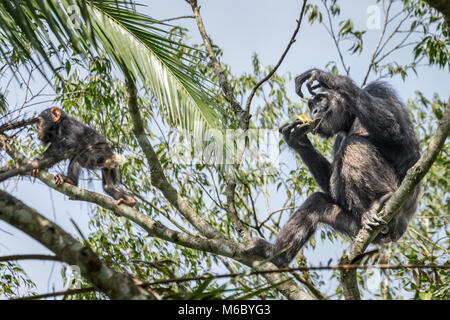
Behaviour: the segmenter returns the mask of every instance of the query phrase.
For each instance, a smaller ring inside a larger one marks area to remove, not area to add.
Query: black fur
[[[362,227],[370,228],[380,223],[376,216],[377,212],[387,199],[398,187],[408,170],[420,157],[418,142],[406,110],[394,91],[384,82],[374,82],[361,89],[348,77],[338,76],[316,69],[311,69],[296,78],[296,93],[303,97],[302,86],[305,82],[312,96],[308,104],[313,118],[317,124],[315,131],[325,139],[335,135],[334,158],[331,163],[314,148],[305,133],[307,125],[299,125],[298,121],[281,127],[280,131],[288,145],[298,153],[323,191],[311,195],[283,227],[274,245],[262,239],[255,239],[246,253],[266,258],[273,257],[273,262],[279,267],[288,265],[314,232],[318,223],[324,223],[331,226],[337,231],[354,237]],[[375,238],[374,243],[397,241],[406,230],[408,222],[415,213],[419,188],[418,186],[400,211],[384,230]],[[315,93],[313,84],[317,80],[321,90]]]
[[[118,156],[114,154],[111,148],[105,138],[93,129],[79,122],[68,115],[58,108],[49,108],[41,112],[38,118],[38,137],[44,144],[50,144],[48,148],[35,160],[40,160],[52,158],[57,162],[66,159],[70,159],[67,176],[57,175],[55,178],[58,184],[65,182],[78,185],[79,174],[82,167],[90,169],[101,169],[103,186],[104,190],[111,196],[122,203],[133,206],[135,204],[135,200],[121,190],[116,187],[116,173],[114,167],[118,165],[117,160]]]

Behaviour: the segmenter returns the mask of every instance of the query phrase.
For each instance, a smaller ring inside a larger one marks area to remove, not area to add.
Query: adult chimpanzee
[[[103,186],[105,192],[117,200],[117,204],[125,204],[129,206],[134,206],[137,201],[116,187],[116,167],[120,165],[122,161],[122,157],[112,152],[111,148],[104,137],[91,128],[81,123],[69,116],[58,107],[53,107],[42,111],[38,117],[37,132],[39,139],[44,143],[50,145],[37,160],[42,160],[52,158],[57,162],[66,159],[70,159],[67,176],[59,174],[55,175],[55,184],[69,183],[74,185],[78,185],[78,180],[81,167],[92,169],[101,169]],[[32,177],[36,177],[38,173],[38,169],[34,169],[31,173]]]
[[[377,217],[376,213],[393,192],[397,189],[407,171],[419,158],[419,145],[405,107],[390,87],[382,82],[374,82],[361,89],[348,77],[338,76],[316,69],[312,69],[297,77],[295,81],[297,94],[303,98],[302,86],[305,82],[312,96],[308,104],[315,126],[313,131],[324,138],[336,137],[333,150],[334,158],[331,163],[313,147],[306,135],[309,125],[297,120],[279,128],[289,146],[297,152],[310,171],[323,192],[316,192],[309,197],[282,228],[274,245],[256,237],[248,249],[248,253],[266,258],[273,257],[272,261],[279,267],[288,265],[305,243],[315,231],[318,223],[325,223],[340,232],[354,237],[362,226],[369,229],[382,223]],[[398,240],[406,230],[408,222],[415,213],[419,188],[416,189],[399,212],[374,240],[375,244]]]

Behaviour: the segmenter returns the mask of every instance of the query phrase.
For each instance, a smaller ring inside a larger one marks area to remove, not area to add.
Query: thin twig
[[[34,300],[48,298],[64,295],[64,296],[69,295],[79,294],[93,292],[93,291],[97,291],[99,290],[93,287],[86,287],[88,288],[72,289],[64,291],[61,291],[50,293],[40,295],[30,296],[18,298],[10,299],[13,300]]]
[[[246,105],[246,113],[250,115],[250,110],[251,102],[259,87],[265,82],[270,79],[277,70],[283,61],[293,43],[297,40],[295,39],[300,28],[306,6],[307,0],[304,0],[303,3],[299,18],[297,21],[297,25],[295,30],[286,48],[283,53],[278,62],[275,66],[263,79],[258,82],[252,90],[247,100]]]
[[[160,20],[160,22],[165,22],[181,19],[191,19],[189,18],[195,19],[195,16],[193,15],[184,15],[186,16],[182,16],[171,18]]]
[[[334,42],[340,58],[342,65],[347,76],[349,76],[350,72],[350,67],[347,67],[345,63],[341,49],[339,45],[339,42],[336,37],[334,30],[331,16],[330,11],[327,5],[325,0],[322,0],[323,5],[324,5],[326,10],[330,27],[330,29],[326,28],[328,27],[323,23],[323,25],[329,34],[332,38]]]
[[[373,66],[374,66],[374,62],[379,53],[380,47],[381,44],[385,34],[388,23],[389,24],[390,20],[388,20],[389,16],[390,9],[392,4],[392,1],[390,1],[389,5],[386,11],[385,12],[385,18],[382,31],[380,35],[371,59],[369,66],[362,83],[362,88],[366,84],[371,71]],[[384,7],[384,3],[383,1],[383,5]]]
[[[382,269],[386,270],[403,269],[408,269],[412,268],[419,269],[442,269],[446,270],[450,269],[450,265],[427,265],[411,264],[401,265],[380,264],[376,265],[348,265],[326,266],[307,267],[287,268],[282,268],[274,270],[263,270],[259,271],[236,273],[231,273],[215,275],[205,275],[188,277],[157,280],[152,281],[140,284],[139,286],[144,287],[161,284],[178,283],[193,281],[237,277],[255,275],[260,275],[274,273],[289,272],[293,273],[296,271],[309,271],[313,270],[317,271],[338,270],[344,270],[361,269],[365,270],[372,269]],[[32,300],[58,296],[61,295],[69,295],[85,293],[98,290],[93,287],[86,287],[88,288],[75,289],[39,295],[18,298],[13,300]],[[304,279],[295,278],[303,283],[305,283]]]
[[[14,129],[30,125],[35,123],[39,120],[38,119],[37,117],[29,119],[28,119],[15,122],[11,122],[1,125],[0,126],[0,133],[2,133],[5,131]]]
[[[57,261],[61,261],[61,259],[53,255],[32,254],[24,254],[22,255],[17,255],[1,256],[0,258],[0,262],[3,261],[22,260],[44,260]]]
[[[392,32],[381,46],[375,57],[375,58],[383,51],[386,46],[390,41],[397,33],[398,31],[406,20],[410,17],[410,13],[408,12],[404,18],[403,16],[403,18]],[[406,36],[409,37],[409,35]]]
[[[344,265],[326,266],[314,266],[290,268],[281,268],[274,270],[258,270],[250,272],[232,273],[213,275],[206,275],[169,279],[155,280],[142,284],[142,286],[150,286],[158,284],[176,283],[190,281],[201,280],[216,279],[232,277],[236,277],[267,274],[274,273],[304,271],[317,271],[340,270],[351,270],[360,269],[364,270],[373,269],[381,269],[388,270],[417,268],[418,269],[439,269],[448,270],[450,269],[450,265],[431,265],[409,264],[400,264],[396,265],[386,264],[366,265],[349,264]]]

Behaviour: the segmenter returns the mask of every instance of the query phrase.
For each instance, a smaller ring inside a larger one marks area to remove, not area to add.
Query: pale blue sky
[[[232,67],[232,71],[235,75],[252,70],[251,57],[256,51],[263,65],[274,65],[284,50],[294,30],[302,1],[286,0],[279,1],[259,0],[211,0],[199,2],[203,19],[208,33],[216,44],[224,50],[222,61]],[[74,202],[38,182],[34,184],[22,181],[15,190],[12,182],[6,185],[8,190],[74,235],[78,235],[68,218],[73,218],[83,231],[87,231],[88,215],[87,204],[80,202]],[[337,61],[342,72],[334,45],[322,26],[317,24],[310,26],[305,18],[296,41],[279,70],[280,74],[290,71],[294,76],[312,67],[324,68],[326,63],[333,59]],[[448,98],[450,78],[447,70],[440,70],[436,67],[424,67],[419,69],[419,78],[412,73],[404,83],[399,76],[389,81],[404,100],[413,98],[415,90],[420,90],[429,98],[436,92],[444,99]],[[7,224],[0,221],[0,255],[35,253],[49,252],[35,241]],[[38,285],[38,292],[44,293],[52,290],[53,283],[56,291],[62,288],[59,274],[60,264],[51,262],[31,261],[20,263]],[[190,7],[184,0],[155,0],[146,2],[149,6],[143,10],[157,19],[163,19],[192,14]],[[360,56],[346,56],[346,63],[351,66],[351,76],[360,84],[368,67],[369,58],[376,44],[380,30],[368,30],[365,37],[365,46],[368,50]],[[356,1],[340,0],[342,17],[352,17],[356,28],[366,29],[367,7],[376,3],[375,0]],[[325,263],[332,257],[336,262],[342,246],[319,243],[315,251],[308,250],[307,254],[314,263]],[[200,43],[200,38],[195,23],[191,18],[171,22],[188,28],[193,42]],[[9,101],[11,105],[20,104],[23,100],[23,90],[15,86],[8,97],[17,96],[17,101]],[[408,61],[412,54],[410,50],[406,49],[393,57],[399,62]],[[284,152],[283,156],[295,167],[293,153]],[[288,87],[290,97],[297,100],[292,82]],[[99,182],[94,188],[101,193],[101,186]],[[41,105],[35,110],[42,110],[45,106]],[[56,207],[52,207],[52,196]],[[53,263],[55,267],[51,272]]]

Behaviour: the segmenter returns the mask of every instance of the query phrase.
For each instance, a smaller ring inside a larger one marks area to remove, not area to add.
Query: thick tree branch
[[[429,170],[437,157],[445,142],[450,132],[450,98],[446,105],[444,115],[440,121],[435,134],[430,140],[427,149],[413,167],[409,169],[404,179],[398,189],[386,203],[382,210],[377,214],[388,224],[395,215]],[[380,226],[371,231],[365,229],[361,229],[348,251],[341,261],[342,264],[347,264],[356,263],[355,259],[361,255],[372,241],[378,234],[384,226]],[[342,272],[343,285],[344,287],[344,294],[347,299],[359,299],[360,297],[356,281],[356,274],[355,270],[351,270]]]
[[[181,197],[173,186],[168,182],[158,158],[145,132],[145,126],[140,114],[137,98],[137,91],[135,81],[130,75],[124,67],[123,70],[126,80],[128,100],[128,105],[133,124],[133,131],[146,157],[150,167],[151,183],[160,190],[168,201],[202,234],[209,238],[220,238],[224,239],[224,236],[219,232],[207,221],[202,217]]]
[[[234,258],[240,253],[240,249],[232,241],[218,241],[197,236],[192,236],[179,232],[173,230],[150,218],[146,215],[132,208],[125,205],[117,205],[115,200],[107,196],[79,188],[70,184],[65,183],[61,185],[57,185],[54,181],[54,176],[43,170],[39,172],[38,178],[48,186],[66,195],[72,200],[80,200],[94,203],[113,212],[118,215],[126,217],[140,226],[151,236],[175,243],[190,248],[222,255]],[[7,138],[0,134],[0,146],[18,163],[26,163],[28,160],[15,149]]]
[[[185,0],[190,4],[196,20],[198,27],[200,33],[202,38],[209,57],[214,67],[215,72],[219,80],[219,84],[222,89],[225,98],[230,104],[235,115],[237,115],[240,121],[240,126],[244,131],[248,130],[250,117],[249,113],[244,110],[236,99],[232,87],[228,81],[226,76],[225,71],[218,60],[216,55],[213,50],[211,42],[207,34],[202,18],[200,14],[200,8],[197,3],[197,0]]]
[[[67,233],[57,225],[48,220],[37,212],[6,192],[0,190],[0,218],[10,224],[21,230],[38,241],[46,247],[55,253],[56,257],[70,265],[76,265],[80,267],[81,274],[92,284],[112,299],[148,299],[152,298],[148,292],[137,286],[131,280],[103,264],[91,248],[85,246]]]
[[[82,189],[66,183],[57,186],[54,181],[54,176],[41,169],[39,173],[38,178],[48,186],[66,195],[73,200],[80,200],[94,203],[119,215],[129,219],[141,227],[151,236],[193,249],[220,255],[232,258],[240,262],[257,270],[277,270],[276,266],[270,263],[265,263],[262,267],[260,261],[252,260],[242,254],[245,247],[225,239],[206,239],[202,237],[189,235],[169,229],[160,223],[155,221],[144,214],[132,208],[125,205],[117,205],[115,200],[101,194]],[[268,274],[264,275],[270,283],[278,285],[277,289],[289,299],[298,300],[312,299],[312,297],[305,293],[293,280],[282,274]],[[25,163],[29,161],[14,148],[8,138],[0,134],[0,145],[17,163]]]
[[[185,0],[190,4],[194,14],[200,34],[202,38],[209,57],[214,67],[214,70],[219,80],[219,84],[222,89],[225,98],[230,104],[234,114],[238,117],[240,127],[244,132],[248,131],[250,118],[249,110],[244,110],[240,104],[238,103],[234,94],[233,89],[227,79],[224,68],[222,66],[213,50],[211,42],[206,32],[200,12],[200,8],[197,3],[197,0]],[[252,237],[245,230],[245,228],[240,221],[235,202],[235,198],[236,182],[233,176],[228,177],[226,190],[227,202],[227,210],[230,220],[241,235],[248,240]],[[241,159],[244,150],[242,148],[242,153],[238,154],[236,158]],[[235,165],[236,169],[239,165]]]

